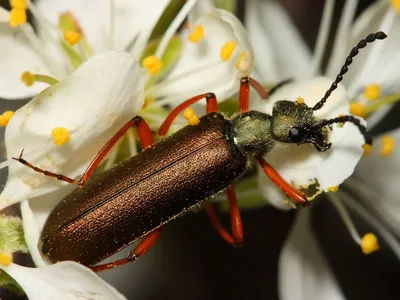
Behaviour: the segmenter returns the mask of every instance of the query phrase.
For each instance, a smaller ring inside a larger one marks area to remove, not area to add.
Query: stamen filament
[[[332,204],[335,208],[341,218],[343,222],[350,234],[356,244],[361,245],[361,241],[362,239],[350,217],[346,208],[339,197],[334,193],[327,193],[326,195]]]
[[[27,71],[21,75],[21,81],[23,81],[28,87],[32,85],[33,85],[34,82],[39,82],[46,83],[50,85],[54,85],[54,84],[58,83],[58,80],[50,76],[41,74],[33,74]]]
[[[365,107],[365,111],[367,115],[370,114],[380,108],[380,107],[389,105],[400,101],[400,93],[397,93],[395,94],[377,99],[372,102],[368,102],[366,106]]]

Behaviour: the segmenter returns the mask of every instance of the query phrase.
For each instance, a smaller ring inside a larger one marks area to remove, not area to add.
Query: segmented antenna
[[[366,127],[362,125],[359,119],[353,116],[349,115],[344,115],[346,116],[341,116],[334,118],[326,120],[321,120],[318,124],[317,126],[322,128],[322,127],[331,125],[335,123],[343,123],[350,122],[357,126],[364,138],[366,143],[370,145],[372,145],[372,139],[366,132]]]
[[[369,34],[365,39],[360,40],[356,46],[352,49],[349,55],[346,59],[345,63],[342,67],[334,82],[333,82],[331,86],[326,92],[323,98],[312,108],[314,111],[322,108],[325,103],[333,91],[337,88],[337,84],[341,82],[344,74],[348,71],[348,66],[353,62],[353,58],[359,53],[359,49],[363,48],[369,43],[373,43],[376,39],[381,40],[385,39],[388,36],[384,32],[380,31],[378,32]]]

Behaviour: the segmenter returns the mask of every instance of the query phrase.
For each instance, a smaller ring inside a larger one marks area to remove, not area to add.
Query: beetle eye
[[[299,143],[303,141],[305,137],[305,132],[302,128],[298,127],[294,127],[290,128],[288,137],[290,141],[291,142],[295,143]]]

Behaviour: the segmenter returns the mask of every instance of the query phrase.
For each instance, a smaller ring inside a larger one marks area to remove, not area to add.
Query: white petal
[[[108,140],[129,120],[141,109],[143,101],[143,83],[140,67],[130,54],[122,52],[107,52],[92,57],[71,75],[57,84],[48,88],[26,105],[15,113],[6,129],[5,139],[8,157],[18,157],[21,150],[25,149],[24,156],[26,160],[39,167],[74,178],[80,175],[95,155]],[[9,167],[9,176],[5,187],[0,197],[0,209],[19,201],[50,192],[66,184],[49,177],[42,175],[15,161]],[[55,146],[51,137],[51,132],[56,127],[64,127],[69,131],[70,140],[62,146]]]
[[[301,145],[284,145],[283,149],[278,147],[277,151],[272,151],[266,155],[266,159],[279,173],[285,180],[297,187],[307,186],[315,180],[318,181],[319,189],[327,191],[328,187],[339,185],[353,173],[354,169],[362,154],[362,147],[364,140],[357,127],[352,124],[346,123],[341,129],[338,125],[333,125],[333,129],[329,135],[329,140],[332,144],[331,148],[325,152],[319,152],[312,146],[307,144]],[[304,98],[305,102],[311,107],[319,101],[331,84],[331,80],[323,77],[319,77],[311,80],[289,84],[281,88],[266,101],[262,108],[258,107],[258,109],[267,113],[271,113],[273,104],[279,100],[296,100],[298,96]],[[340,84],[322,108],[315,112],[315,116],[322,119],[327,119],[336,117],[341,114],[345,115],[349,114],[348,98],[345,90]],[[259,184],[265,198],[273,204],[280,201],[275,198],[280,195],[283,202],[283,193],[275,189],[277,189],[266,176],[259,175]]]
[[[277,1],[253,0],[255,1],[248,1],[246,17],[246,27],[249,31],[249,35],[254,46],[256,61],[256,69],[262,76],[262,81],[277,81],[289,78],[303,79],[308,78],[311,74],[311,57],[310,52],[295,26],[286,12]]]
[[[366,192],[371,197],[363,197],[363,202],[370,206],[374,212],[384,220],[396,233],[400,233],[400,204],[398,190],[400,179],[400,130],[396,130],[386,134],[395,139],[396,146],[394,150],[389,156],[383,157],[379,155],[381,143],[380,136],[375,139],[372,152],[364,157],[360,162],[355,172],[355,176],[360,182],[356,184],[362,190],[367,189]]]
[[[154,97],[166,97],[165,102],[179,101],[201,93],[214,92],[220,100],[225,99],[238,91],[241,77],[247,76],[251,71],[253,64],[253,51],[246,32],[239,20],[231,13],[221,10],[213,10],[210,14],[204,15],[195,22],[194,26],[198,25],[202,25],[204,29],[204,38],[197,44],[191,42],[187,40],[188,30],[183,35],[184,44],[182,52],[176,66],[166,78],[160,83],[152,87],[147,93]],[[222,61],[220,58],[220,49],[227,41],[235,41],[236,47],[228,61]],[[236,63],[242,51],[246,53],[246,57],[242,61],[241,66],[237,70]]]
[[[27,268],[16,264],[12,264],[4,269],[10,276],[14,278],[23,289],[30,300],[50,300],[55,299],[59,300],[106,299],[127,299],[110,285],[109,285],[89,269],[77,263],[68,261],[58,263],[53,265],[41,268]]]
[[[284,246],[279,261],[278,279],[279,285],[279,294],[281,300],[319,300],[323,299],[336,300],[340,300],[345,299],[325,259],[321,253],[322,250],[318,247],[317,243],[312,234],[312,229],[310,225],[310,219],[311,209],[302,209],[298,214],[292,229]]]
[[[30,87],[26,87],[20,79],[22,73],[27,71],[49,75],[52,75],[43,61],[35,52],[23,33],[18,28],[16,29],[11,28],[8,24],[0,24],[0,58],[0,98],[9,99],[20,99],[32,97],[48,86],[47,84],[37,83]]]
[[[58,19],[60,14],[68,11],[72,13],[79,23],[89,44],[97,52],[104,51],[108,49],[125,50],[133,41],[136,36],[143,30],[147,30],[153,27],[159,18],[169,1],[165,0],[132,1],[130,0],[114,0],[114,15],[110,16],[110,0],[72,0],[68,1],[56,0],[38,0],[37,6],[53,24],[58,24]],[[113,31],[113,39],[110,34],[110,30]],[[115,23],[110,27],[111,22]]]

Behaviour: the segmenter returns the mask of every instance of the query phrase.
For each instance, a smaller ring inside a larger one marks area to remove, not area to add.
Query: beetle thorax
[[[249,111],[236,116],[231,120],[232,128],[232,137],[237,148],[246,156],[262,156],[272,149],[274,141],[270,134],[271,122],[271,116],[257,111]]]

